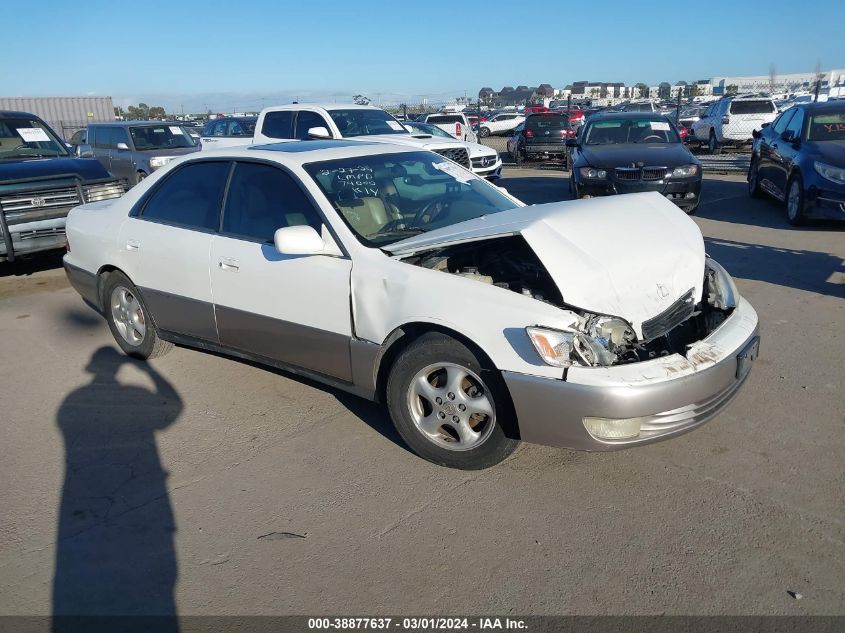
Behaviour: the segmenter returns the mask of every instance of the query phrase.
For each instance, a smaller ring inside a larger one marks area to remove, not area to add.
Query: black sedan
[[[571,139],[566,143],[574,150],[575,156],[571,171],[570,187],[577,198],[649,191],[660,192],[690,215],[698,208],[702,177],[701,164],[682,143],[675,124],[666,117],[657,113],[623,112],[607,112],[594,115],[588,119],[577,139]]]
[[[757,197],[764,192],[785,203],[788,219],[791,224],[799,225],[809,218],[845,220],[845,101],[829,101],[824,103],[811,103],[796,105],[784,111],[769,125],[765,123],[762,130],[754,132],[752,155],[748,178],[750,195]]]

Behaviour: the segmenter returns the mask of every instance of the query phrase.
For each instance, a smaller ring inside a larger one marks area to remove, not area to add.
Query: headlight
[[[547,364],[558,367],[568,367],[574,364],[586,366],[610,366],[617,360],[619,354],[626,346],[636,342],[635,334],[626,321],[615,317],[599,316],[589,316],[584,326],[585,332],[565,331],[540,327],[527,327],[526,331],[539,355]]]
[[[669,177],[678,178],[685,178],[695,176],[698,172],[698,166],[694,164],[675,167]]]
[[[84,186],[85,202],[92,202],[109,199],[117,198],[123,195],[124,191],[123,185],[119,183],[105,183],[99,184]]]
[[[736,307],[740,298],[739,292],[732,278],[723,267],[714,260],[708,257],[706,260],[706,270],[705,299],[712,307],[723,310]]]
[[[152,168],[158,168],[163,167],[169,163],[172,157],[151,157],[149,163]]]
[[[826,179],[839,184],[845,184],[845,169],[815,161],[814,163],[814,167],[817,173]]]
[[[607,176],[607,171],[603,169],[598,169],[590,167],[583,167],[579,169],[579,171],[582,178],[593,179],[605,179]]]

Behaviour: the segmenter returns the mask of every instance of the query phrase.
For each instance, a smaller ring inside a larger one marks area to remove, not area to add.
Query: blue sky
[[[263,104],[293,99],[344,101],[354,94],[365,94],[376,102],[438,100],[476,93],[480,87],[548,83],[558,87],[577,80],[660,83],[728,75],[768,75],[772,63],[780,73],[812,71],[818,62],[825,69],[845,67],[845,40],[841,27],[842,0],[813,0],[809,2],[692,0],[688,2],[520,0],[424,0],[412,2],[371,0],[270,1],[152,0],[140,3],[88,0],[84,2],[27,0],[3,5],[3,51],[0,61],[0,92],[3,96],[110,95],[119,103],[139,102],[164,105],[169,109],[257,109]]]

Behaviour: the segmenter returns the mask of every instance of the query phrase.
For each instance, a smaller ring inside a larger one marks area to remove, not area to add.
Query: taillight
[[[725,125],[729,124],[730,120],[730,117],[726,115],[722,117],[722,124]]]
[[[462,132],[461,125],[459,122],[456,122],[455,127],[456,125],[456,136],[459,137],[460,137]]]
[[[528,129],[526,129],[525,132],[525,136],[528,138],[533,138],[534,134],[532,130]]]

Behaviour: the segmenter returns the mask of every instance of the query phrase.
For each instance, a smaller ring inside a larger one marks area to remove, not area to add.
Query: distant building
[[[740,93],[759,92],[784,93],[811,92],[815,89],[817,78],[816,72],[750,76],[717,76],[710,79],[713,95],[726,95],[729,87],[733,91]],[[820,71],[821,79],[820,90],[825,93],[832,87],[845,83],[845,69],[835,69],[828,71]]]

